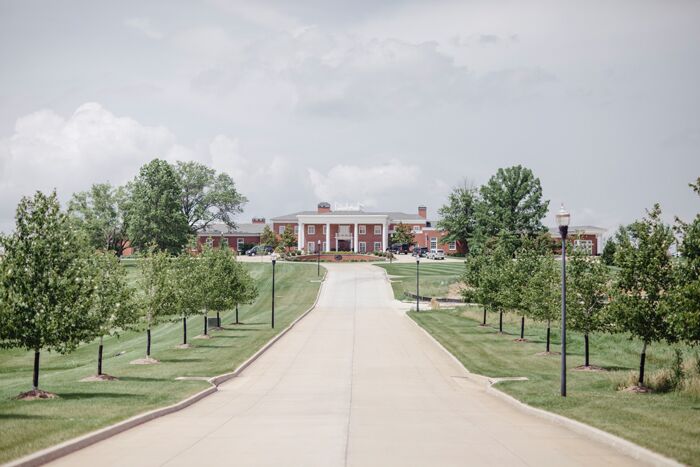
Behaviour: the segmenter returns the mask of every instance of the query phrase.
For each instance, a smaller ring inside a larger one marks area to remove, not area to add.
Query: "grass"
[[[188,341],[194,346],[190,349],[175,349],[182,339],[182,321],[161,324],[154,329],[152,356],[162,362],[157,365],[129,365],[130,361],[145,356],[145,332],[130,332],[105,340],[104,372],[119,377],[119,382],[78,382],[83,378],[96,373],[97,342],[84,345],[72,353],[64,356],[42,352],[41,359],[40,388],[59,394],[60,398],[52,400],[26,401],[12,400],[18,393],[31,389],[33,353],[17,350],[0,350],[0,463],[19,457],[155,408],[172,404],[208,387],[205,381],[175,381],[178,376],[213,376],[232,371],[309,307],[315,300],[320,284],[317,280],[315,265],[278,263],[276,273],[276,330],[270,329],[271,277],[269,264],[246,263],[261,292],[255,304],[240,307],[239,315],[243,325],[232,326],[234,311],[222,315],[224,330],[212,332],[214,338],[207,340],[191,339],[202,332],[203,318],[199,315],[188,320]],[[136,263],[127,267],[132,278],[139,274]]]
[[[562,398],[559,394],[560,355],[540,356],[536,354],[545,350],[545,326],[526,321],[526,343],[516,343],[513,338],[519,337],[519,317],[506,316],[503,336],[497,332],[497,315],[491,314],[488,319],[495,327],[480,327],[482,314],[480,309],[466,307],[455,310],[409,313],[412,318],[436,338],[472,372],[492,377],[527,377],[528,381],[514,381],[498,383],[499,389],[530,405],[554,412],[599,428],[690,465],[700,465],[700,398],[694,398],[678,392],[641,394],[618,391],[614,387],[638,367],[641,344],[622,335],[596,335],[591,338],[591,364],[610,370],[603,372],[579,372],[570,369],[583,364],[583,336],[570,332],[567,341],[568,397]],[[652,344],[647,353],[647,374],[651,377],[662,369],[670,367],[674,350],[665,344]],[[553,351],[559,351],[560,339],[558,331],[553,329]]]
[[[446,262],[442,263],[430,261],[422,261],[419,267],[420,293],[423,296],[438,297],[447,297],[451,285],[458,282],[465,269],[463,262]],[[406,299],[404,292],[416,293],[416,263],[407,263],[379,264],[376,265],[385,269],[390,277],[395,297],[400,300]]]

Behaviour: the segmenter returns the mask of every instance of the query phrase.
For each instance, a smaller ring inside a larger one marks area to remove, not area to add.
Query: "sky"
[[[550,227],[561,202],[572,212],[572,225],[595,225],[610,229],[643,216],[646,209],[659,202],[669,223],[676,215],[689,220],[700,211],[700,200],[687,186],[700,175],[700,1],[685,0],[551,1],[320,1],[66,1],[0,0],[0,231],[12,231],[15,206],[22,196],[55,188],[63,202],[96,182],[122,184],[133,178],[141,165],[158,156],[169,161],[196,160],[230,174],[249,201],[238,222],[314,208],[319,201],[374,210],[415,212],[424,203],[432,219],[452,188],[466,182],[480,186],[501,167],[522,164],[539,176],[551,210],[543,222]]]

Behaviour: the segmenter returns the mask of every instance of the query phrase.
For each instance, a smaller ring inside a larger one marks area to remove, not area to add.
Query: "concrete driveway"
[[[372,466],[499,465],[564,466],[573,465],[640,465],[610,448],[552,423],[526,414],[484,391],[483,387],[466,379],[466,371],[405,317],[403,305],[394,300],[382,269],[365,264],[328,264],[329,273],[318,307],[240,376],[221,386],[219,392],[180,412],[150,422],[56,461],[55,465],[189,466],[194,465]]]

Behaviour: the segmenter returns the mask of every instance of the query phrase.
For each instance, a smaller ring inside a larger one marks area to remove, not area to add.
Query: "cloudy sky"
[[[249,201],[241,220],[313,208],[317,202],[362,203],[366,209],[415,211],[418,204],[426,204],[434,215],[451,188],[466,179],[478,185],[485,182],[499,167],[520,164],[530,167],[541,180],[552,211],[563,201],[571,209],[574,224],[594,224],[609,228],[637,218],[654,202],[661,202],[668,219],[694,216],[700,205],[686,184],[700,175],[700,1],[493,1],[417,2],[392,0],[231,2],[119,1],[0,1],[0,230],[11,230],[14,208],[20,196],[55,187],[63,200],[97,182],[125,183],[146,162],[156,156],[170,160],[196,159],[231,174]]]

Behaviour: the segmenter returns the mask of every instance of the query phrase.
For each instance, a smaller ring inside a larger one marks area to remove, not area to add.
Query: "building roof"
[[[275,222],[296,222],[298,216],[312,216],[316,215],[321,216],[341,216],[374,215],[386,215],[391,220],[414,221],[425,222],[425,219],[417,214],[411,214],[393,211],[371,211],[373,212],[358,210],[339,210],[327,212],[319,212],[315,210],[311,211],[301,211],[280,216],[270,219]]]
[[[607,233],[607,229],[599,227],[587,225],[583,225],[581,226],[569,226],[568,231],[569,235],[582,234],[593,234],[597,235]],[[560,235],[558,227],[554,227],[549,229],[550,235],[558,237]]]
[[[236,235],[259,236],[262,232],[267,224],[263,223],[238,223],[236,229],[231,229],[228,225],[220,223],[215,224],[211,224],[205,229],[199,232],[198,231],[198,236],[206,236],[231,235]]]

